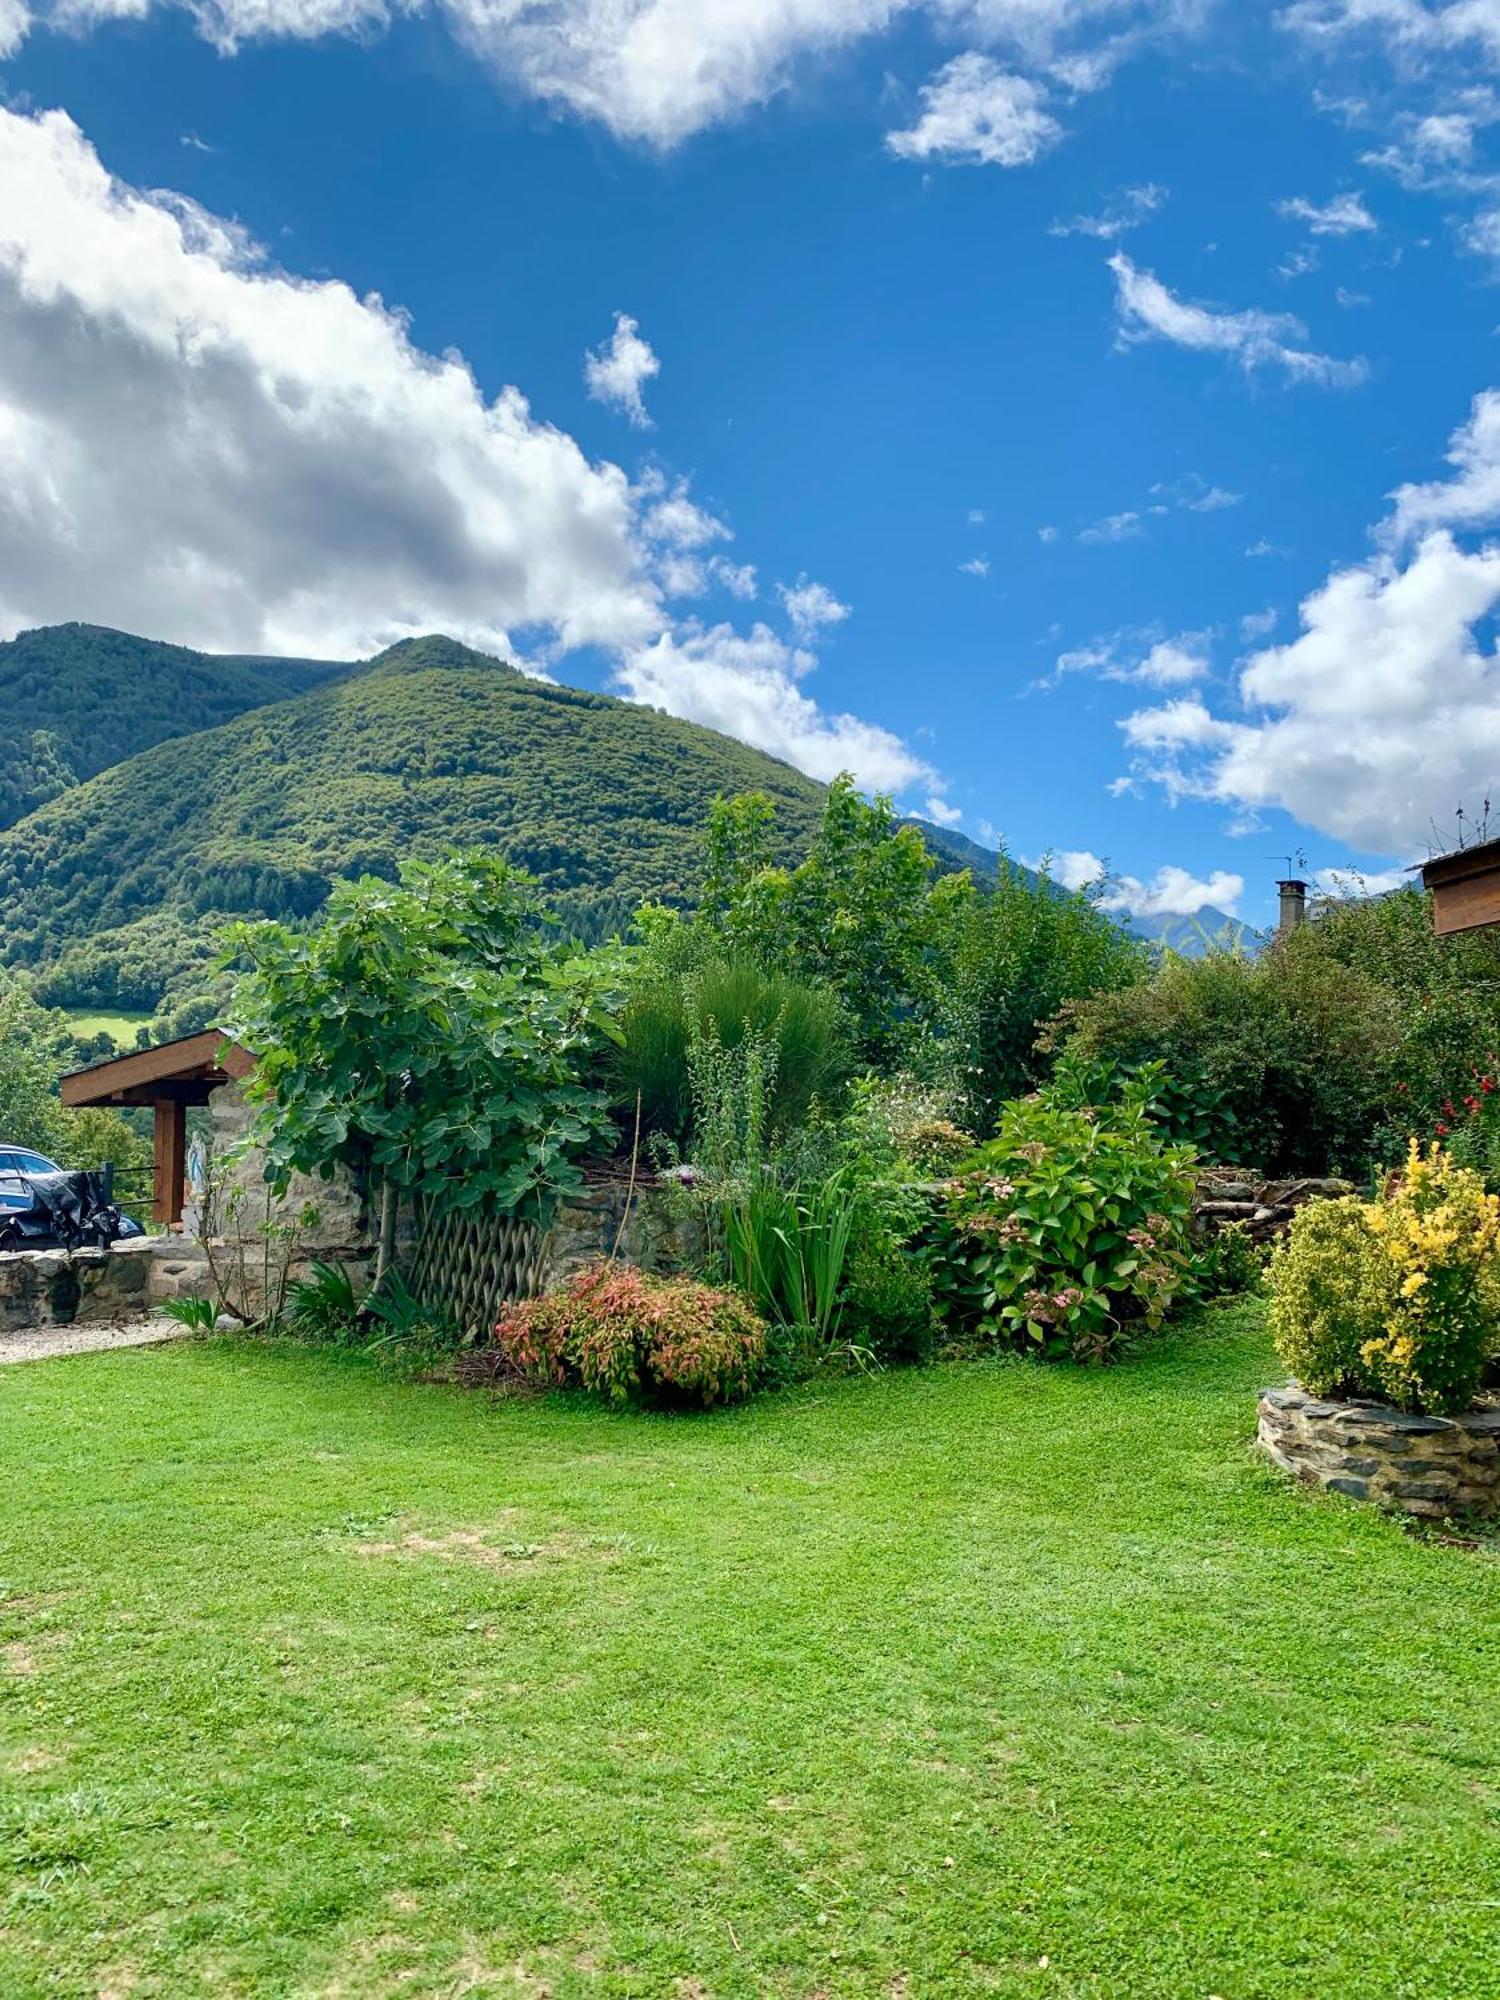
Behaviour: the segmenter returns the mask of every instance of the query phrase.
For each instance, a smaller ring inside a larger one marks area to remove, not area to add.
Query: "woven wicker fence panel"
[[[507,1216],[442,1211],[422,1217],[408,1268],[407,1281],[414,1295],[425,1305],[450,1317],[476,1342],[487,1339],[505,1303],[537,1296],[545,1285],[546,1237],[536,1226]]]

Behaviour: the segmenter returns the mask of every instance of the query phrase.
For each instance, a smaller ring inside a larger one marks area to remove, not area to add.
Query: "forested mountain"
[[[210,956],[210,933],[224,912],[301,916],[317,909],[334,877],[368,871],[392,875],[401,858],[474,843],[492,846],[534,874],[585,935],[624,921],[644,897],[691,899],[699,884],[705,819],[714,797],[758,788],[774,798],[788,859],[802,851],[821,808],[822,788],[786,765],[710,730],[607,696],[537,681],[447,639],[405,641],[344,678],[190,736],[160,743],[47,804],[0,836],[0,944],[10,962],[54,969],[44,989],[53,1002],[146,1008]]]
[[[0,645],[0,828],[7,827],[61,792],[159,742],[211,727],[349,672],[347,665],[313,660],[211,655],[90,625],[75,623],[27,631]]]

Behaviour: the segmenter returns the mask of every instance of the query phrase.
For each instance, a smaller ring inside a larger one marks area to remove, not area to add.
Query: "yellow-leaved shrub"
[[[1304,1207],[1273,1258],[1268,1281],[1272,1329],[1282,1361],[1312,1393],[1368,1395],[1411,1410],[1453,1415],[1473,1404],[1487,1360],[1500,1351],[1500,1198],[1487,1194],[1479,1174],[1458,1165],[1436,1144],[1424,1151],[1414,1140],[1404,1171],[1375,1203],[1351,1198]]]

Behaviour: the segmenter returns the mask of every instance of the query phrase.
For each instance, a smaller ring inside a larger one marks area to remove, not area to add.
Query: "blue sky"
[[[434,628],[731,730],[826,777],[846,763],[902,800],[1079,878],[1107,860],[1123,907],[1188,910],[1207,900],[1263,922],[1284,854],[1385,879],[1500,773],[1500,678],[1492,657],[1500,562],[1485,540],[1500,512],[1500,402],[1489,404],[1500,297],[1500,0],[1320,0],[1276,10],[1183,0],[468,0],[386,16],[374,0],[223,0],[194,9],[80,0],[32,16],[1,0],[0,149],[0,620],[6,629],[79,616],[215,648],[347,653]]]

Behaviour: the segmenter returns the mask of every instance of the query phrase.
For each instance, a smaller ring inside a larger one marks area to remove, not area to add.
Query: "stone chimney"
[[[1298,879],[1289,879],[1278,882],[1279,900],[1278,935],[1284,935],[1306,922],[1308,883]]]

